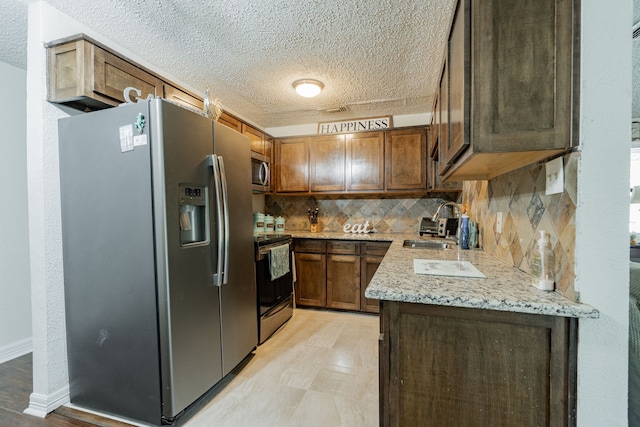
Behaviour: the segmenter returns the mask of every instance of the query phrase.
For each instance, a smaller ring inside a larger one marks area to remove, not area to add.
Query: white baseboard
[[[25,339],[0,347],[0,363],[3,363],[32,352],[33,347],[31,337]]]
[[[61,406],[69,403],[69,388],[68,385],[60,389],[49,395],[45,395],[37,393],[31,393],[29,401],[29,407],[25,409],[24,413],[42,418],[45,418],[46,415]]]

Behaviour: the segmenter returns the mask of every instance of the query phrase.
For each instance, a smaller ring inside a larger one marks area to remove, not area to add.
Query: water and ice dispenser
[[[180,237],[181,245],[186,245],[208,241],[207,218],[207,196],[206,187],[196,186],[189,184],[179,184],[179,215]]]

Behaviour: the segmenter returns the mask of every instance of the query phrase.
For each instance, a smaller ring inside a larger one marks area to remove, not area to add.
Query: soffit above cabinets
[[[440,73],[447,35],[455,0],[376,0],[357,2],[339,0],[313,1],[266,0],[251,2],[236,0],[208,2],[165,0],[48,0],[49,4],[106,38],[103,43],[111,42],[144,60],[148,66],[168,74],[192,90],[203,93],[207,83],[226,109],[241,114],[263,127],[272,127],[385,115],[421,114],[431,111]],[[26,69],[26,2],[19,0],[0,0],[3,13],[0,24],[11,30],[0,36],[0,60]],[[324,90],[316,98],[306,99],[296,94],[291,83],[302,78],[314,78],[324,83]]]

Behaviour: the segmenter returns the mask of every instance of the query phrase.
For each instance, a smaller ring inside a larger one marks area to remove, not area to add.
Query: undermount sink
[[[444,241],[424,240],[404,240],[403,245],[404,248],[421,249],[438,249],[442,250],[454,248],[454,243]]]

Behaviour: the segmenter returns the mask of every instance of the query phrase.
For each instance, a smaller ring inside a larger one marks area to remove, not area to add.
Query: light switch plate
[[[563,161],[561,156],[546,163],[545,167],[546,179],[546,190],[545,194],[549,195],[561,193],[564,191]]]

